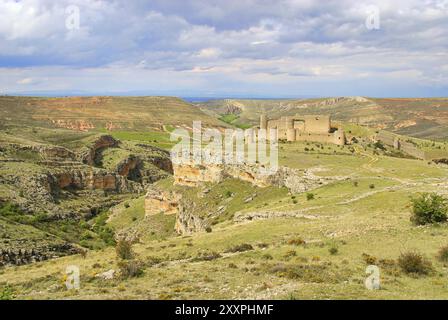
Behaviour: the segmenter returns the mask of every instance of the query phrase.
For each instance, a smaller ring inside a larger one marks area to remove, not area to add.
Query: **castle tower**
[[[263,115],[260,115],[260,129],[265,129],[266,131],[267,127],[267,116],[265,114],[261,114]]]
[[[287,130],[295,128],[294,127],[294,118],[292,117],[286,117],[286,128]]]
[[[399,138],[397,137],[395,137],[393,143],[394,150],[395,149],[400,150],[401,148],[401,143]]]
[[[346,143],[346,138],[345,133],[343,129],[339,128],[338,130],[334,132],[334,143],[338,145],[345,145]]]

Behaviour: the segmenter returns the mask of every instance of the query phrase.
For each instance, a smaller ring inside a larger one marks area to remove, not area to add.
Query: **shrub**
[[[297,254],[295,250],[290,250],[288,251],[284,254],[284,258],[288,258],[296,256]]]
[[[224,252],[229,253],[242,252],[246,251],[253,250],[253,249],[252,245],[245,243],[242,244],[233,246]]]
[[[368,254],[364,253],[363,252],[362,257],[366,264],[370,265],[374,265],[377,264],[377,258]]]
[[[312,193],[307,193],[306,196],[307,200],[309,201],[314,199],[315,197],[316,196]]]
[[[207,226],[205,230],[207,233],[211,233],[212,232],[212,228],[209,226]]]
[[[376,141],[378,142],[375,142],[373,146],[377,149],[384,150],[382,151],[386,150],[386,149],[382,142],[380,141]]]
[[[121,239],[117,242],[116,247],[116,253],[118,258],[125,260],[129,260],[133,258],[134,256],[134,254],[132,248],[132,242],[125,239]]]
[[[137,277],[143,274],[142,263],[137,260],[133,259],[131,260],[122,260],[118,262],[118,266],[120,273],[123,278],[128,278]]]
[[[420,253],[411,251],[407,252],[401,254],[398,259],[398,264],[400,268],[404,273],[409,274],[420,275],[424,275],[429,274],[432,269],[431,262],[421,255]]]
[[[332,245],[328,250],[331,255],[336,255],[338,252],[338,248],[334,245]]]
[[[447,200],[441,196],[434,193],[423,193],[420,197],[412,199],[412,213],[411,220],[414,224],[419,225],[423,225],[427,224],[436,223],[446,222],[448,218],[448,204]]]
[[[440,260],[442,262],[448,262],[448,245],[447,245],[440,248],[437,256],[438,260]]]
[[[207,251],[203,251],[205,252],[199,252],[196,257],[191,260],[192,262],[203,261],[211,261],[223,257],[218,253],[213,251],[209,252]]]
[[[263,259],[268,260],[273,260],[273,258],[271,254],[264,254],[262,257]]]
[[[369,187],[371,189],[375,189],[375,184],[370,184]]]
[[[14,294],[12,288],[10,286],[6,285],[4,288],[0,289],[0,300],[10,300],[14,299]]]
[[[233,195],[233,193],[229,190],[228,189],[225,193],[225,197],[228,198],[232,197]]]
[[[353,183],[354,187],[358,187],[359,186],[359,182],[358,181],[354,181]]]
[[[288,245],[294,245],[298,246],[306,244],[305,240],[301,239],[303,238],[297,237],[299,238],[293,238],[288,240]]]

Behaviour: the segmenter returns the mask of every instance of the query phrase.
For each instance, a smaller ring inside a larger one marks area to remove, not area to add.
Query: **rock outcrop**
[[[119,175],[122,176],[126,177],[131,180],[139,182],[143,181],[142,180],[141,173],[142,165],[142,161],[139,157],[132,155],[130,156],[119,163],[116,170]]]
[[[176,214],[175,231],[179,234],[184,235],[207,230],[208,222],[194,213],[195,203],[184,198],[178,193],[171,191],[163,191],[153,187],[148,190],[145,199],[145,217],[146,217],[162,213],[167,215]]]
[[[181,200],[178,213],[176,217],[175,227],[175,231],[179,234],[186,235],[198,232],[207,231],[208,224],[206,220],[202,218],[197,215],[193,214],[195,204],[193,202],[189,202],[185,200]]]
[[[50,259],[78,253],[81,251],[73,245],[69,243],[64,243],[64,244],[41,247],[42,248],[23,249],[19,249],[15,250],[11,249],[0,249],[0,267],[11,265],[18,266],[36,262],[43,261]]]
[[[280,167],[275,173],[267,174],[260,170],[260,166],[252,165],[208,165],[208,166],[189,164],[174,165],[174,183],[178,185],[196,187],[205,182],[218,183],[228,177],[238,179],[249,182],[258,187],[265,187],[272,186],[288,188],[292,193],[298,193],[307,191],[335,181],[344,179],[346,177],[319,177],[313,173],[323,169],[319,168],[313,168],[308,170],[302,171],[285,167]]]
[[[97,156],[99,152],[105,148],[112,147],[117,147],[120,142],[109,135],[103,135],[97,139],[88,147],[81,151],[79,156],[79,160],[84,163],[92,166],[96,164],[97,160]]]
[[[147,193],[145,197],[145,216],[149,216],[154,215],[161,213],[168,215],[173,214],[178,214],[181,197],[181,195],[174,192],[163,191],[155,188],[150,188]]]
[[[140,187],[119,174],[107,172],[103,170],[76,170],[65,172],[47,176],[50,184],[50,189],[54,188],[65,189],[69,188],[82,190],[86,189],[91,190],[97,190],[112,191],[120,193],[126,193],[139,191]]]
[[[46,212],[62,216],[67,215],[57,205],[62,194],[84,192],[90,193],[98,191],[102,191],[106,193],[138,193],[143,191],[142,185],[129,180],[115,173],[110,173],[104,170],[95,168],[96,169],[83,168],[85,169],[60,170],[56,170],[28,175],[5,175],[0,178],[0,183],[4,185],[9,185],[21,190],[21,196],[17,195],[15,199],[10,199],[17,203],[24,212]]]

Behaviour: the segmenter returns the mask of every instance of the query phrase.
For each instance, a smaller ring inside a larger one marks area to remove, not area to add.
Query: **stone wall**
[[[403,152],[415,158],[425,160],[428,158],[427,154],[422,150],[412,143],[401,139],[400,136],[394,134],[386,131],[378,131],[380,132],[376,135],[376,139],[387,145]]]

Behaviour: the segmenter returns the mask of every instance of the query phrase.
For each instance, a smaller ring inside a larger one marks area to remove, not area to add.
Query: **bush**
[[[284,258],[288,258],[296,256],[297,254],[295,250],[290,250],[288,251],[284,254]]]
[[[132,242],[125,239],[121,239],[117,242],[116,247],[116,253],[118,258],[125,260],[129,260],[133,258],[134,256],[134,254],[132,248]]]
[[[374,184],[370,184],[369,187],[371,189],[375,189],[375,185]]]
[[[333,245],[328,249],[328,250],[331,255],[335,255],[337,254],[339,250],[338,250],[337,246]]]
[[[307,193],[306,196],[307,200],[309,201],[314,199],[315,197],[316,196],[312,193]]]
[[[447,245],[440,248],[437,256],[438,260],[442,262],[448,262],[448,245]]]
[[[252,245],[245,243],[242,244],[233,246],[224,252],[229,253],[242,252],[246,251],[253,250],[253,249]]]
[[[120,273],[123,278],[128,278],[137,277],[143,274],[142,263],[137,260],[133,259],[131,260],[122,260],[118,262],[118,266]]]
[[[204,252],[199,252],[196,257],[195,257],[191,260],[192,262],[205,261],[211,261],[222,257],[221,254],[218,253],[213,251],[202,251]]]
[[[422,225],[434,223],[439,223],[446,222],[448,218],[448,204],[447,199],[441,196],[434,193],[423,193],[420,197],[412,199],[412,206],[413,204],[411,220],[414,224],[418,225]]]
[[[404,273],[409,274],[420,275],[424,275],[429,274],[432,269],[431,262],[421,255],[419,252],[410,252],[402,253],[398,259],[398,264],[400,268]]]
[[[10,286],[6,285],[4,288],[0,289],[0,300],[10,300],[14,299],[14,294],[12,288]]]
[[[306,243],[306,241],[299,237],[300,238],[295,238],[289,239],[287,243],[289,244],[287,245],[297,245],[295,246],[305,245]]]

